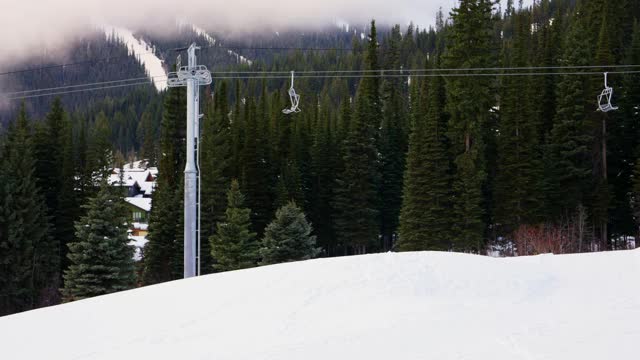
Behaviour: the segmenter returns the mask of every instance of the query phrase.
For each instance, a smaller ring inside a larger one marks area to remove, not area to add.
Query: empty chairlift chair
[[[288,92],[289,96],[290,96],[291,106],[290,108],[287,108],[282,111],[285,114],[289,114],[298,113],[301,111],[299,108],[300,95],[297,94],[294,88],[294,73],[292,70],[291,75],[291,84],[290,88]]]
[[[613,88],[609,87],[607,81],[608,73],[604,72],[604,78],[605,88],[602,92],[598,97],[598,107],[599,105],[598,111],[605,112],[613,111],[614,110],[618,110],[618,107],[613,106],[611,103],[613,92]]]

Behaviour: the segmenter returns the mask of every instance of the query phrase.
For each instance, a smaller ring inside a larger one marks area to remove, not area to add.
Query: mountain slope
[[[545,255],[535,257],[500,259],[449,253],[392,253],[355,257],[316,260],[213,275],[170,283],[0,318],[0,357],[8,359],[242,359],[493,359],[633,359],[640,334],[640,251],[562,256]]]
[[[157,57],[155,53],[155,48],[144,40],[140,38],[136,38],[132,32],[124,28],[116,27],[106,26],[104,31],[107,36],[113,36],[124,43],[127,47],[131,56],[135,57],[144,68],[148,76],[158,91],[163,91],[167,89],[166,72],[163,60]]]

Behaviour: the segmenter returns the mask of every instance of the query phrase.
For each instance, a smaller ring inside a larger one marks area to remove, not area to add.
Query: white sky
[[[452,6],[456,4],[456,0],[246,0],[36,0],[0,0],[0,63],[14,62],[41,53],[45,47],[50,53],[62,49],[71,37],[82,33],[87,26],[105,24],[122,26],[135,30],[142,26],[154,32],[172,28],[177,18],[192,22],[210,30],[241,32],[270,29],[283,30],[289,27],[309,27],[326,25],[339,20],[362,24],[373,18],[382,23],[394,23],[407,24],[410,20],[422,26],[432,24],[438,8],[442,6],[447,13]]]

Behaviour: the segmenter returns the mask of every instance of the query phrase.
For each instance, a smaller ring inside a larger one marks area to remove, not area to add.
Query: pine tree
[[[376,129],[380,121],[381,107],[379,91],[379,78],[369,77],[361,81],[355,103],[355,112],[350,122],[350,128],[343,145],[343,171],[338,175],[333,206],[336,210],[335,219],[337,237],[339,242],[348,247],[344,250],[357,254],[365,253],[367,249],[377,246],[378,228],[378,204],[377,193],[379,177],[378,170],[378,151],[376,147]],[[372,22],[371,32],[365,65],[367,70],[378,70],[378,62],[377,55],[378,47],[375,22]]]
[[[611,231],[612,237],[631,234],[635,235],[637,231],[637,224],[640,220],[640,175],[640,163],[638,159],[640,140],[640,114],[637,110],[640,106],[640,74],[628,74],[624,78],[622,83],[623,87],[621,92],[613,92],[619,102],[620,109],[610,132],[611,138],[616,140],[610,142],[609,168],[611,174],[619,174],[610,178],[613,190],[611,218]],[[636,21],[634,25],[632,40],[627,51],[625,64],[640,64],[640,24]],[[632,202],[628,197],[632,194]],[[633,203],[634,208],[630,208]]]
[[[485,78],[461,77],[447,79],[447,102],[446,109],[450,116],[448,131],[454,157],[455,169],[453,186],[454,192],[454,216],[457,220],[454,228],[458,235],[453,245],[453,249],[466,251],[479,249],[483,244],[485,228],[483,188],[487,177],[487,161],[485,154],[490,111],[494,103],[491,86],[491,79]],[[492,55],[487,49],[491,49],[493,25],[492,11],[493,1],[487,0],[461,0],[459,6],[452,11],[453,23],[450,30],[450,45],[445,56],[445,66],[451,68],[481,68],[490,67],[493,62]]]
[[[312,178],[310,198],[310,206],[308,211],[310,220],[315,224],[315,232],[319,244],[329,256],[334,254],[337,246],[332,218],[333,209],[331,203],[334,194],[335,174],[338,170],[339,164],[339,152],[336,141],[336,131],[332,124],[329,101],[326,97],[322,103],[320,121],[316,126],[313,144],[311,150],[311,168]],[[287,204],[285,202],[279,204],[278,208]]]
[[[266,229],[261,248],[260,253],[262,260],[261,264],[266,265],[305,260],[313,258],[319,254],[320,249],[316,247],[316,237],[311,234],[313,229],[300,208],[293,202],[291,202],[276,211],[276,218],[270,223]]]
[[[73,240],[73,224],[79,215],[75,190],[75,176],[72,153],[72,131],[71,124],[59,98],[56,98],[53,102],[44,122],[38,125],[35,135],[35,147],[36,169],[35,175],[47,205],[49,221],[51,226],[51,234],[54,238],[56,243],[60,244],[60,264],[59,275],[69,265],[66,259],[67,249],[66,244]]]
[[[242,165],[242,179],[243,192],[246,194],[248,206],[252,209],[252,217],[253,228],[258,234],[262,234],[266,226],[271,215],[271,191],[272,187],[268,159],[268,151],[266,151],[266,133],[264,129],[266,105],[263,103],[267,101],[260,99],[260,107],[257,109],[255,103],[250,99],[246,105],[245,118],[246,119],[244,132],[245,136],[244,141]],[[263,92],[263,97],[267,96]]]
[[[400,219],[400,232],[397,247],[399,251],[449,250],[456,235],[452,233],[453,223],[457,220],[452,217],[451,210],[451,163],[446,135],[446,125],[447,119],[443,112],[444,102],[444,91],[442,78],[435,77],[424,83],[420,96],[420,107],[414,110],[414,127],[410,137],[405,176],[403,201]]]
[[[148,112],[144,112],[140,122],[142,137],[140,153],[140,158],[147,160],[149,166],[156,166],[157,161],[157,157],[155,143],[155,132],[153,126],[153,122],[152,115]]]
[[[56,300],[56,289],[59,282],[59,244],[49,234],[49,226],[46,213],[46,203],[37,185],[35,170],[33,135],[27,119],[24,103],[20,109],[17,120],[9,127],[3,149],[0,150],[0,274],[0,316],[19,311],[27,310],[37,306],[50,304]]]
[[[557,219],[570,216],[581,205],[587,206],[586,194],[590,194],[590,189],[592,165],[592,156],[590,149],[593,143],[593,137],[587,122],[587,113],[593,109],[593,100],[586,93],[590,87],[587,80],[583,77],[564,75],[558,84],[557,92],[558,102],[557,111],[546,151],[546,177],[548,184],[547,189],[550,218]],[[564,64],[573,66],[586,65],[590,63],[590,47],[581,20],[572,21],[565,43]]]
[[[75,224],[77,240],[69,244],[70,251],[68,256],[71,262],[70,267],[65,272],[63,293],[65,301],[73,301],[120,291],[132,288],[135,283],[134,248],[129,244],[126,221],[126,209],[122,199],[113,195],[111,188],[104,180],[95,198],[90,199],[86,207],[88,213]]]
[[[170,89],[165,99],[160,142],[159,174],[152,204],[152,209],[149,222],[149,241],[145,247],[143,284],[153,284],[173,280],[181,277],[183,272],[182,239],[183,230],[180,225],[183,218],[181,199],[183,198],[182,177],[185,161],[185,147],[186,131],[184,90],[179,88]]]
[[[379,191],[380,203],[380,220],[382,239],[381,249],[386,250],[391,249],[397,231],[399,215],[402,202],[402,193],[403,175],[405,167],[405,156],[407,149],[407,138],[406,125],[407,121],[406,106],[404,102],[405,87],[404,78],[389,78],[383,84],[383,116],[378,144],[380,154],[380,187]],[[401,69],[400,48],[402,38],[399,26],[395,26],[390,34],[388,48],[385,52],[385,69]],[[405,48],[411,46],[404,43]],[[408,34],[408,39],[413,35]]]
[[[227,195],[227,207],[224,221],[217,224],[217,231],[210,239],[211,255],[214,260],[213,269],[218,272],[235,270],[248,268],[256,266],[258,259],[259,244],[256,239],[256,233],[250,231],[250,216],[251,210],[244,207],[244,197],[240,191],[238,180],[233,180]]]
[[[495,221],[504,235],[508,234],[523,224],[533,224],[542,219],[543,192],[541,191],[542,171],[542,155],[539,144],[538,125],[534,116],[531,101],[532,79],[525,77],[505,77],[502,81],[500,104],[500,116],[498,124],[497,149],[497,175],[495,181]],[[528,12],[513,14],[513,28],[514,36],[512,44],[506,44],[503,52],[505,67],[528,67],[531,24],[528,20]]]
[[[227,206],[226,201],[226,193],[230,183],[231,169],[230,163],[231,151],[231,141],[230,124],[228,115],[229,111],[227,103],[227,86],[224,81],[215,95],[215,104],[208,104],[208,109],[202,130],[201,155],[201,196],[202,200],[201,215],[201,231],[200,236],[202,240],[201,249],[201,268],[204,274],[212,269],[212,262],[208,239],[214,234],[218,223],[223,220],[225,210]]]

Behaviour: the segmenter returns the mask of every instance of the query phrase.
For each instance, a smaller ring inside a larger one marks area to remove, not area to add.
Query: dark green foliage
[[[80,214],[76,196],[75,187],[76,182],[73,156],[72,127],[59,99],[55,99],[51,109],[43,123],[38,124],[35,137],[36,175],[40,189],[46,200],[49,220],[52,230],[51,234],[60,246],[61,267],[59,271],[60,275],[68,265],[67,256],[67,244],[74,239],[73,224]]]
[[[244,197],[240,191],[237,180],[233,180],[227,196],[227,207],[224,220],[218,223],[216,233],[210,238],[211,254],[214,260],[213,268],[217,272],[236,270],[257,266],[259,246],[255,233],[250,231],[250,216],[251,210],[244,207]]]
[[[454,216],[457,220],[454,229],[457,233],[457,238],[453,245],[453,249],[462,251],[479,250],[484,242],[485,222],[483,205],[484,199],[483,189],[487,175],[487,160],[485,156],[485,147],[489,136],[494,136],[488,130],[488,126],[490,111],[495,102],[492,96],[491,79],[483,78],[462,77],[447,79],[447,101],[446,109],[450,116],[448,129],[455,166],[453,185],[455,195],[453,199]],[[493,0],[461,0],[459,6],[452,11],[453,24],[450,31],[449,46],[445,55],[445,66],[452,68],[482,68],[491,67],[494,55],[488,50],[492,48],[492,35],[493,23],[492,10]]]
[[[389,250],[425,250],[482,251],[486,242],[512,241],[523,224],[577,230],[569,251],[618,246],[623,237],[637,234],[639,188],[637,171],[640,146],[640,75],[611,72],[609,78],[619,110],[605,115],[596,111],[596,97],[603,88],[601,69],[588,69],[596,75],[557,74],[561,69],[503,70],[507,72],[545,72],[534,76],[500,76],[497,69],[478,76],[432,78],[404,71],[431,66],[442,72],[444,68],[538,67],[640,64],[640,29],[633,19],[639,17],[639,1],[573,0],[540,0],[530,7],[511,1],[505,12],[490,11],[497,2],[486,0],[462,0],[448,21],[440,11],[433,28],[400,27],[371,28],[370,40],[342,30],[280,35],[277,40],[261,39],[261,46],[349,48],[353,51],[254,51],[241,53],[253,60],[252,65],[227,62],[225,50],[209,49],[198,60],[216,70],[258,71],[286,73],[292,69],[312,72],[366,70],[373,76],[384,70],[384,77],[296,76],[295,89],[301,96],[301,113],[286,116],[281,110],[288,105],[289,79],[240,79],[230,84],[216,83],[213,98],[207,88],[201,150],[202,190],[202,270],[213,270],[209,239],[223,222],[230,179],[239,178],[250,211],[247,231],[261,234],[277,209],[294,200],[312,222],[323,257]],[[122,96],[120,90],[63,96],[65,107],[75,111],[66,116],[60,103],[45,99],[26,102],[40,117],[50,112],[35,128],[32,157],[36,162],[35,179],[48,206],[48,230],[53,244],[73,239],[72,223],[84,210],[79,206],[95,195],[97,183],[115,162],[145,157],[160,167],[158,185],[154,194],[149,239],[142,266],[145,285],[182,277],[183,219],[182,211],[185,128],[184,90],[160,92],[141,87]],[[29,88],[87,82],[77,70],[65,68],[62,80],[57,70],[15,76]],[[129,72],[144,71],[133,59],[122,68],[87,66],[97,81],[128,77]],[[75,60],[85,60],[108,50],[124,55],[127,49],[81,40],[86,47],[72,54]],[[45,296],[34,296],[39,285],[33,283],[21,308],[45,304],[45,298],[55,299],[55,290]],[[2,163],[22,164],[13,152],[5,149],[10,135],[6,134]],[[145,33],[158,49],[178,46],[177,40],[157,39]],[[10,190],[2,188],[0,206],[17,206]],[[14,186],[17,181],[3,168],[1,186]],[[252,267],[260,259],[253,249],[249,259],[232,261]],[[54,246],[53,255],[66,249]],[[0,123],[7,118],[0,109]],[[2,227],[0,237],[9,233]]]
[[[378,244],[378,222],[379,210],[377,193],[379,177],[378,168],[378,151],[376,145],[376,128],[380,122],[381,107],[379,92],[379,78],[366,78],[361,81],[355,103],[355,112],[350,122],[348,132],[342,146],[344,168],[337,178],[333,207],[336,209],[334,221],[338,242],[345,246],[344,250],[359,254],[365,253],[367,248],[375,248]],[[377,51],[377,39],[375,23],[372,24],[366,63],[366,70],[374,70],[378,68]]]
[[[0,274],[0,315],[27,310],[56,301],[56,288],[59,283],[59,245],[54,237],[50,236],[45,201],[36,182],[33,134],[23,105],[19,113],[17,120],[9,127],[4,145],[0,150]]]
[[[229,116],[227,85],[223,82],[214,96],[214,102],[207,105],[207,112],[202,129],[201,152],[200,166],[202,183],[201,188],[201,242],[201,272],[208,273],[212,268],[212,262],[208,239],[214,234],[218,223],[223,220],[225,210],[227,206],[226,202],[227,192],[230,182],[231,170],[230,165],[231,151],[231,136]]]
[[[380,154],[380,188],[379,192],[380,210],[380,220],[382,239],[381,250],[387,250],[391,249],[397,231],[400,209],[402,202],[402,193],[403,175],[405,167],[405,156],[407,149],[407,117],[405,100],[406,96],[406,84],[402,78],[385,79],[382,91],[384,108],[378,144]],[[399,26],[392,28],[385,54],[385,69],[397,69],[401,68],[400,57],[400,46],[404,45],[404,51],[408,51],[412,44],[401,44],[402,39]]]
[[[107,177],[110,173],[112,166],[114,166],[114,160],[113,145],[111,141],[111,129],[109,125],[109,120],[104,113],[98,113],[94,127],[89,134],[87,161],[91,176],[91,185],[99,184],[101,180]]]
[[[316,247],[316,237],[312,235],[312,226],[307,220],[302,210],[293,202],[291,202],[277,210],[275,219],[267,226],[260,251],[260,255],[262,259],[261,264],[266,265],[305,260],[313,258],[318,255],[320,249]]]
[[[585,196],[589,193],[590,176],[592,168],[590,148],[594,137],[589,131],[587,120],[587,114],[593,111],[595,103],[594,98],[585,92],[590,88],[585,78],[567,75],[562,77],[557,87],[558,104],[553,128],[549,139],[546,164],[550,213],[557,217],[564,216],[571,213],[580,205],[586,204]],[[586,65],[590,63],[589,44],[581,21],[574,21],[569,31],[565,46],[564,65]]]
[[[333,198],[336,175],[335,174],[339,166],[340,151],[338,147],[336,124],[331,117],[326,98],[323,107],[322,105],[320,118],[316,128],[313,145],[311,149],[311,167],[312,179],[310,199],[311,197],[311,205],[308,211],[310,220],[315,224],[315,232],[318,242],[325,250],[328,255],[334,255],[338,246],[335,240],[335,233],[332,218],[333,209],[331,202]],[[279,207],[287,204],[282,202]]]
[[[420,107],[414,110],[415,123],[410,137],[404,186],[402,210],[400,216],[400,234],[397,249],[401,251],[442,250],[449,250],[456,235],[452,230],[456,220],[452,217],[451,200],[451,163],[446,135],[446,118],[443,113],[444,95],[443,82],[441,78],[434,78],[424,83],[420,96]]]
[[[62,290],[65,301],[73,301],[129,289],[135,284],[135,270],[133,258],[134,248],[128,244],[126,209],[122,198],[112,195],[113,191],[104,181],[95,198],[90,199],[86,206],[87,212],[75,225],[77,240],[69,244],[69,257],[71,264],[64,274],[64,286]]]
[[[263,92],[258,108],[252,100],[249,100],[245,108],[245,112],[246,126],[244,130],[245,134],[243,152],[241,163],[242,171],[241,179],[244,193],[246,194],[248,206],[252,209],[251,220],[252,218],[253,228],[258,234],[262,234],[271,216],[271,190],[272,186],[268,161],[267,140],[265,128],[268,116],[268,110],[266,107],[266,94]]]
[[[495,191],[495,222],[500,228],[502,233],[509,234],[523,224],[535,224],[543,218],[542,209],[544,194],[541,190],[542,184],[542,154],[538,132],[539,128],[534,115],[534,105],[531,101],[533,85],[532,78],[526,77],[506,77],[502,79],[500,102],[500,116],[498,124],[497,147],[497,173],[494,185]],[[506,43],[503,51],[504,65],[508,67],[524,67],[529,66],[530,23],[526,13],[513,15],[513,40]]]
[[[640,183],[640,173],[633,172],[640,167],[638,148],[640,136],[640,113],[636,110],[640,108],[640,74],[628,74],[622,79],[623,91],[614,93],[614,101],[619,101],[620,110],[609,124],[610,136],[613,141],[609,141],[609,174],[614,174],[609,179],[613,190],[612,199],[612,210],[610,214],[610,222],[612,235],[635,234],[637,230],[636,224],[640,221],[640,207],[636,208],[634,213],[629,200],[629,194],[632,194],[633,203],[638,206]],[[625,64],[640,64],[640,26],[636,20],[633,29],[633,38],[629,50],[626,55]]]
[[[165,109],[163,115],[160,144],[159,175],[152,205],[152,210],[149,223],[149,241],[145,248],[143,284],[153,284],[180,278],[182,274],[182,237],[183,231],[181,224],[183,214],[181,202],[183,197],[182,192],[182,174],[185,162],[185,139],[186,125],[185,94],[183,89],[171,89],[165,100]]]

